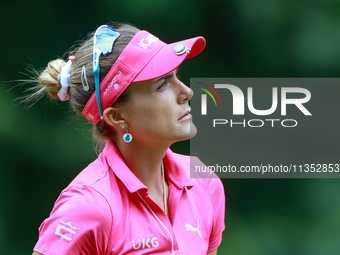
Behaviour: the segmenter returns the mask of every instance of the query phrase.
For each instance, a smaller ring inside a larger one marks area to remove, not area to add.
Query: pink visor
[[[160,77],[169,73],[176,69],[185,59],[193,57],[200,53],[204,48],[206,43],[204,37],[197,37],[170,44],[166,44],[153,35],[146,31],[139,31],[132,39],[123,51],[106,76],[100,84],[100,96],[103,112],[106,108],[110,107],[131,83],[154,79]],[[101,120],[96,98],[96,93],[93,93],[83,110],[82,113],[87,120],[95,124]]]

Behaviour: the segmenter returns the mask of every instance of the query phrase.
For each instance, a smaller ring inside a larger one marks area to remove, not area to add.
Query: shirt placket
[[[146,192],[140,192],[138,191],[137,193],[140,198],[145,206],[150,212],[156,220],[158,224],[160,224],[165,231],[169,237],[169,239],[171,242],[171,251],[173,255],[179,255],[181,254],[179,245],[178,244],[174,231],[173,232],[173,227],[169,219],[162,209],[161,209],[159,205],[154,202],[148,195]]]

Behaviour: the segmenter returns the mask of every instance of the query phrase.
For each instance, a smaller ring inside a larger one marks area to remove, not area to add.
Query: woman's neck
[[[138,146],[138,144],[131,142],[130,144],[122,143],[117,145],[126,163],[129,168],[144,185],[149,188],[149,193],[158,193],[162,194],[163,190],[163,182],[161,170],[161,165],[166,152],[169,147],[168,145]]]

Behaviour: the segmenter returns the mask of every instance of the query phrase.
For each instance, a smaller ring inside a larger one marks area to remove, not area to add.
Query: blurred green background
[[[89,163],[96,158],[88,124],[81,118],[75,119],[66,103],[43,99],[29,109],[16,100],[27,86],[12,87],[19,83],[10,81],[27,78],[23,73],[29,64],[38,69],[44,68],[49,61],[63,55],[72,45],[102,24],[112,21],[128,22],[153,33],[164,41],[170,42],[203,34],[207,41],[207,47],[199,57],[185,62],[180,71],[181,79],[188,84],[190,77],[338,77],[340,73],[340,2],[335,0],[172,0],[116,1],[112,0],[82,1],[76,0],[44,1],[40,0],[24,1],[3,1],[0,8],[1,38],[0,91],[0,254],[29,255],[38,237],[38,226],[48,215],[60,191]],[[226,228],[218,254],[259,254],[264,255],[297,254],[327,255],[340,254],[340,179],[223,179],[226,195]],[[173,145],[173,150],[183,153],[189,153],[188,141]],[[334,109],[333,117],[337,117],[338,109]]]

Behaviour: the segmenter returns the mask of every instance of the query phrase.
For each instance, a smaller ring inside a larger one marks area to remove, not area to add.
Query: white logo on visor
[[[90,120],[93,120],[94,118],[94,116],[90,113],[88,113],[85,117]]]
[[[140,46],[144,48],[145,49],[153,43],[157,42],[158,40],[158,38],[152,35],[150,35],[146,38],[142,38],[138,44]]]
[[[119,71],[114,77],[111,81],[108,86],[103,93],[104,96],[113,85],[115,89],[118,89],[119,88],[119,84],[117,83],[116,82],[117,78],[121,75],[121,71]]]

